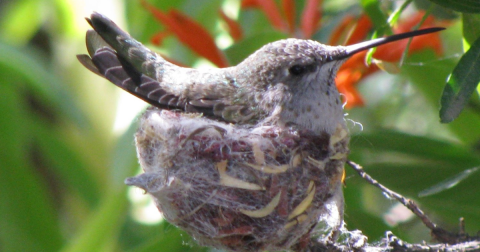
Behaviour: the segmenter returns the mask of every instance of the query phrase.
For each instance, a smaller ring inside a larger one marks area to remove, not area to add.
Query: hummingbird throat
[[[299,129],[306,129],[319,134],[324,132],[330,134],[330,135],[334,133],[338,124],[343,124],[344,118],[343,106],[340,99],[340,95],[335,85],[334,79],[327,79],[325,83],[312,83],[304,92],[294,94],[288,102],[282,107],[282,111],[280,113],[280,121],[286,125],[292,124],[296,125]]]

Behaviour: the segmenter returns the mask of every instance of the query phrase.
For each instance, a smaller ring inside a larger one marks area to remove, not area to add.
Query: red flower
[[[211,61],[211,62],[219,67],[227,67],[228,63],[223,53],[216,45],[212,36],[199,24],[187,16],[180,12],[175,10],[171,10],[167,12],[164,12],[151,5],[144,0],[140,1],[154,16],[158,20],[167,28],[167,32],[162,32],[152,38],[152,43],[159,44],[166,34],[173,34],[183,43],[195,52],[200,55]]]
[[[356,89],[355,86],[360,80],[373,73],[379,70],[379,66],[372,64],[367,66],[365,62],[366,52],[360,52],[348,59],[340,68],[337,75],[336,81],[339,92],[343,94],[347,103],[345,107],[350,108],[363,105],[364,101]],[[350,17],[345,18],[346,23],[341,23],[333,34],[331,43],[335,44],[343,33],[347,30],[348,23],[358,23],[347,40],[346,45],[357,43],[363,40],[371,29],[373,25],[367,16],[362,16],[357,22]],[[399,62],[408,44],[408,40],[406,39],[386,44],[378,47],[373,55],[375,59],[387,62]],[[433,49],[437,55],[443,54],[439,35],[438,33],[434,33],[413,38],[408,49],[408,54],[427,48]],[[394,29],[394,33],[400,33],[409,31],[421,21],[424,15],[424,12],[419,12],[408,18],[408,21],[401,21],[398,26]],[[419,28],[424,28],[433,26],[435,22],[434,18],[429,16]]]
[[[319,27],[321,16],[321,0],[307,0],[301,17],[300,34],[295,27],[295,0],[282,0],[282,7],[283,13],[281,13],[274,0],[243,0],[241,5],[243,9],[250,8],[257,8],[264,12],[273,27],[279,30],[290,34],[291,37],[309,38],[321,27]]]

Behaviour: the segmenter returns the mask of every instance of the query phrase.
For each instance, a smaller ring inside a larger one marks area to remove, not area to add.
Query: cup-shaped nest
[[[339,228],[343,221],[342,175],[348,149],[348,135],[343,125],[339,125],[334,135],[298,130],[294,127],[264,126],[250,127],[219,122],[201,117],[197,114],[188,114],[150,108],[142,117],[136,139],[138,158],[145,173],[126,180],[126,184],[140,187],[153,197],[158,208],[169,222],[183,229],[192,236],[202,245],[233,251],[254,251],[301,250],[307,246],[313,233],[326,234]]]

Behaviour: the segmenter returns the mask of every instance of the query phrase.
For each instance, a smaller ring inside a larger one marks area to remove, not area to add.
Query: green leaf
[[[408,7],[413,0],[407,0],[393,12],[392,13],[388,18],[388,23],[393,26],[394,25],[398,22],[397,21],[400,17],[400,16],[404,10]]]
[[[90,126],[88,121],[85,116],[77,105],[67,87],[54,73],[54,71],[50,71],[44,66],[48,64],[38,56],[36,52],[27,48],[20,50],[17,48],[6,44],[0,43],[0,67],[8,71],[10,71],[24,78],[25,82],[33,92],[41,98],[41,100],[52,102],[52,107],[56,109],[73,122],[80,128],[86,128]]]
[[[376,36],[380,37],[384,35],[385,34],[390,35],[394,34],[390,27],[386,16],[383,12],[380,7],[380,2],[377,0],[361,0],[361,4],[364,10],[370,18],[374,25],[377,32]]]
[[[34,36],[41,24],[41,13],[40,9],[42,2],[34,0],[23,0],[21,1],[13,1],[7,4],[7,8],[0,13],[2,15],[0,26],[1,35],[7,43],[18,45],[24,45]],[[24,21],[28,19],[28,23]]]
[[[61,233],[57,210],[53,207],[54,203],[45,182],[29,161],[31,142],[32,133],[29,126],[36,123],[28,117],[27,105],[19,87],[15,85],[6,85],[6,83],[13,84],[18,82],[8,75],[3,74],[0,83],[0,92],[3,96],[0,100],[0,150],[0,246],[2,251],[58,251],[63,241]],[[0,68],[0,73],[4,70]]]
[[[120,189],[125,188],[124,180],[128,177],[133,176],[137,170],[139,166],[134,143],[134,135],[137,130],[138,126],[137,120],[134,120],[129,127],[117,140],[112,157],[111,163],[113,164],[110,170],[111,174],[111,180],[115,188]]]
[[[463,146],[449,142],[422,136],[417,136],[393,130],[378,129],[371,133],[363,133],[353,137],[351,141],[352,148],[364,150],[378,150],[384,152],[390,152],[397,153],[397,162],[406,161],[404,156],[398,156],[399,153],[415,158],[419,158],[425,162],[427,161],[442,162],[453,164],[458,166],[471,167],[480,164],[480,158],[478,157],[467,148]],[[393,156],[390,160],[392,161]]]
[[[200,247],[187,233],[176,227],[166,222],[162,222],[163,230],[161,230],[153,237],[132,250],[129,250],[129,252],[143,252],[158,251],[181,252],[206,252],[210,250],[206,247]]]
[[[92,217],[85,222],[79,233],[61,251],[66,252],[103,251],[101,248],[108,245],[113,240],[117,237],[123,220],[126,213],[127,205],[126,190],[110,190],[110,192],[105,193],[102,201],[97,210],[93,213]]]
[[[376,31],[372,34],[371,40],[376,38],[381,37],[386,34],[391,36],[393,33],[389,24],[387,17],[383,12],[380,7],[380,2],[377,0],[361,0],[361,4],[365,12],[369,17],[373,23],[375,27]],[[373,48],[367,51],[366,60],[367,64],[371,64],[372,58],[376,48]]]
[[[448,8],[456,11],[468,13],[480,13],[480,0],[430,0],[430,1],[435,3],[446,8]]]
[[[467,52],[464,54],[448,79],[442,95],[441,101],[440,118],[442,123],[448,123],[456,119],[464,107],[480,81],[480,39],[477,39]]]
[[[58,132],[58,128],[43,124],[40,120],[37,120],[35,131],[38,146],[45,158],[49,169],[58,176],[65,185],[73,191],[77,193],[91,206],[95,206],[98,202],[100,194],[100,188],[96,181],[88,171],[88,167],[80,152],[72,147],[66,138]]]
[[[408,79],[412,84],[416,90],[420,91],[418,95],[423,96],[428,104],[424,105],[437,111],[435,117],[438,118],[438,112],[442,91],[445,85],[445,81],[458,62],[458,60],[452,57],[442,58],[440,61],[432,50],[427,50],[410,55],[403,65],[400,73],[402,77]],[[461,116],[448,125],[448,130],[464,144],[475,144],[480,135],[480,131],[478,131],[478,125],[480,125],[480,118],[475,111],[469,109],[463,111]],[[458,25],[455,29],[451,29],[445,33],[447,40],[442,41],[445,47],[445,55],[450,55],[459,54],[462,50],[462,43],[458,38],[462,36],[458,29],[462,28]],[[436,118],[434,121],[430,121],[429,124],[442,126]],[[413,96],[405,96],[409,103]],[[434,136],[438,132],[430,131]],[[386,111],[386,115],[391,115],[391,112]],[[433,118],[430,114],[428,117]],[[399,109],[402,110],[401,106]]]
[[[57,20],[55,29],[60,33],[74,36],[76,32],[75,28],[76,26],[75,18],[70,18],[75,16],[75,6],[68,2],[69,1],[59,0],[53,0],[54,4],[52,4],[55,12],[54,13]]]
[[[466,41],[469,45],[473,44],[477,38],[480,38],[480,15],[478,14],[464,14],[462,15],[463,27],[463,36]]]

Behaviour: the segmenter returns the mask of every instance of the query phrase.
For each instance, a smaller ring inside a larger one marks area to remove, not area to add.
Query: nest
[[[303,250],[311,239],[312,233],[327,234],[338,229],[343,222],[343,203],[342,184],[343,168],[348,150],[348,135],[343,125],[339,125],[334,135],[322,134],[274,126],[247,127],[219,122],[201,117],[197,114],[188,114],[151,108],[143,116],[136,137],[138,158],[145,173],[126,180],[126,184],[141,187],[153,197],[158,208],[169,222],[185,230],[202,245],[233,251],[252,251]]]

